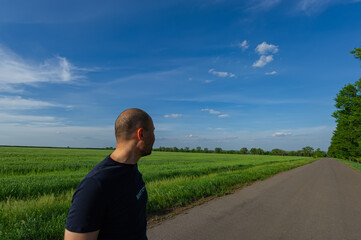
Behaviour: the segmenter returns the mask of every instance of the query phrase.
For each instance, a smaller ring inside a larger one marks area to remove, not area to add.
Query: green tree
[[[320,150],[320,148],[317,148],[316,151],[313,152],[313,157],[317,157],[315,158],[322,157],[326,157],[327,155],[327,153],[323,151]]]
[[[250,150],[250,154],[257,154],[257,149],[255,148],[251,148]]]
[[[343,87],[337,95],[335,99],[336,105],[335,103],[336,111],[332,115],[336,120],[337,125],[331,140],[331,144],[328,150],[329,156],[345,159],[356,160],[361,160],[361,78],[353,84],[348,84]],[[351,52],[356,58],[361,60],[361,48],[356,48]]]
[[[248,153],[248,149],[245,147],[244,147],[240,149],[240,154],[247,154]]]
[[[275,148],[276,149],[272,149],[271,151],[271,155],[273,155],[286,156],[287,154],[288,153],[284,150]]]
[[[308,156],[308,157],[312,156],[314,149],[312,147],[308,146],[302,148],[303,156]]]
[[[221,153],[222,152],[222,148],[216,147],[214,150],[215,153]]]
[[[356,48],[353,50],[349,52],[355,55],[353,56],[357,59],[360,59],[361,61],[361,48]]]
[[[299,154],[295,151],[290,151],[286,154],[289,156],[296,156]]]
[[[258,147],[256,153],[260,155],[263,155],[265,153],[263,149],[259,148]]]

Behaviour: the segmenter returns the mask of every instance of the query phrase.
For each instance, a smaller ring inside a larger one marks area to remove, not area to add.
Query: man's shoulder
[[[132,173],[134,169],[134,166],[132,165],[125,164],[119,163],[111,159],[109,155],[106,158],[97,165],[89,172],[85,178],[86,179],[92,179],[96,181],[100,181],[109,180],[116,178],[118,179],[126,176],[127,175]]]

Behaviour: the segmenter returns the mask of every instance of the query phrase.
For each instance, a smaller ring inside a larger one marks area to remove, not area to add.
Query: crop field
[[[109,154],[112,150],[80,149],[38,148],[18,147],[0,147],[0,239],[62,239],[65,223],[73,192],[79,183],[92,168]],[[316,160],[312,158],[298,157],[292,157],[226,154],[185,153],[154,152],[149,156],[141,159],[138,165],[147,187],[149,197],[147,211],[149,216],[156,216],[209,196],[220,196],[228,193],[235,189],[258,180],[264,179],[277,173],[310,163]]]

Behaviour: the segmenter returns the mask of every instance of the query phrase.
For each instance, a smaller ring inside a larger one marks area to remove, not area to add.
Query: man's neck
[[[141,156],[138,154],[136,152],[133,147],[122,145],[124,146],[118,146],[117,144],[117,147],[110,156],[113,160],[119,162],[119,163],[130,164],[136,164],[139,160]]]

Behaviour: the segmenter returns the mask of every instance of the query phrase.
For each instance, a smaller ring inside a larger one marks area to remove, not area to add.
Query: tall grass
[[[336,159],[339,161],[343,163],[344,163],[357,171],[361,172],[361,163],[357,162],[350,161],[346,160]]]

